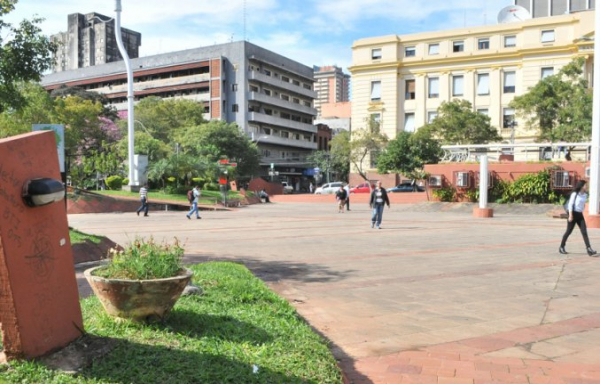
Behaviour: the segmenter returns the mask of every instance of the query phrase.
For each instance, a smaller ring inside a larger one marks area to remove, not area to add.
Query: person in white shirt
[[[567,207],[568,211],[568,219],[566,232],[564,234],[559,249],[559,253],[564,254],[568,254],[565,249],[566,243],[576,224],[579,226],[584,242],[586,246],[588,255],[592,257],[597,257],[599,256],[596,251],[591,248],[590,242],[588,237],[586,223],[583,214],[587,198],[587,186],[585,180],[579,180],[570,195]]]
[[[148,217],[148,210],[149,210],[147,194],[148,194],[148,186],[149,185],[145,184],[144,185],[140,190],[140,199],[141,205],[137,210],[136,212],[139,217],[140,212],[144,211],[144,217]]]
[[[190,210],[186,215],[187,219],[190,220],[190,218],[195,212],[196,218],[197,219],[202,219],[199,215],[198,206],[199,197],[201,196],[201,190],[199,186],[195,186],[192,191],[193,191],[193,196],[194,198],[192,202],[192,206]]]

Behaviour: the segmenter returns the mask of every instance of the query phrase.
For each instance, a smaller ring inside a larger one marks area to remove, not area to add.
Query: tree
[[[318,167],[323,172],[330,172],[335,180],[348,180],[350,160],[349,156],[350,152],[350,131],[342,131],[332,138],[329,151],[316,151],[311,154],[308,159],[313,166]]]
[[[491,141],[498,141],[502,139],[498,133],[496,128],[490,125],[490,118],[483,114],[474,111],[470,102],[466,100],[455,99],[449,102],[443,102],[438,109],[438,115],[431,123],[419,129],[429,130],[433,135],[441,140],[443,144],[485,144]]]
[[[592,93],[588,86],[588,82],[582,77],[584,58],[578,58],[562,68],[556,75],[548,76],[540,81],[525,94],[514,98],[510,105],[516,110],[517,115],[524,118],[528,128],[539,129],[538,140],[554,142],[560,141],[571,142],[587,141],[591,138],[592,106]]]
[[[50,94],[52,98],[63,98],[69,96],[77,96],[83,100],[89,100],[94,103],[98,102],[103,105],[103,110],[101,115],[106,118],[110,119],[112,121],[116,120],[118,116],[117,112],[114,106],[110,105],[108,99],[105,95],[92,91],[88,91],[83,88],[75,86],[76,87],[70,87],[62,85],[58,88],[53,90]]]
[[[0,113],[8,108],[17,110],[23,108],[26,101],[19,91],[18,83],[22,81],[40,81],[42,73],[52,68],[53,64],[53,54],[56,50],[56,44],[52,43],[49,39],[41,34],[41,30],[38,26],[44,19],[34,18],[30,20],[24,20],[16,27],[8,23],[3,22],[1,18],[13,10],[18,0],[0,0]],[[4,42],[3,37],[8,36],[8,41]]]
[[[22,82],[16,85],[18,91],[26,101],[24,106],[17,110],[6,110],[0,113],[0,138],[30,132],[32,128],[32,124],[37,124],[52,123],[56,122],[54,115],[54,104],[52,99],[46,91],[40,85],[29,82],[26,83]]]
[[[389,142],[386,148],[379,157],[377,167],[379,173],[387,173],[391,172],[398,173],[415,178],[415,174],[421,172],[425,164],[434,164],[438,162],[442,153],[441,147],[438,141],[432,138],[429,132],[420,130],[415,133],[401,132],[394,139]]]
[[[379,153],[383,150],[388,139],[386,135],[380,132],[380,123],[371,118],[367,120],[367,128],[354,131],[351,135],[351,139],[349,143],[349,156],[350,162],[354,168],[363,179],[368,182],[367,173],[367,169],[373,168]]]

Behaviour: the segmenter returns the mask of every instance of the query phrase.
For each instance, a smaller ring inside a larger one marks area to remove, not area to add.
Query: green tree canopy
[[[371,118],[366,121],[368,127],[364,129],[359,129],[352,132],[349,147],[349,155],[350,163],[361,177],[368,182],[367,174],[367,170],[376,166],[376,159],[384,148],[388,140],[387,136],[380,132],[380,123]]]
[[[336,180],[348,180],[350,160],[349,156],[350,152],[350,132],[344,130],[334,136],[330,142],[330,151],[315,151],[309,156],[309,160],[312,165],[321,169],[322,172],[330,172]]]
[[[554,142],[562,141],[571,142],[587,141],[591,138],[592,108],[592,93],[588,86],[588,82],[582,77],[584,58],[578,58],[562,68],[556,75],[548,76],[540,81],[525,94],[514,98],[510,105],[516,110],[517,116],[524,118],[528,128],[535,128],[539,130],[538,140]]]
[[[441,147],[438,141],[432,138],[428,131],[419,130],[415,133],[403,132],[398,133],[395,139],[389,141],[386,148],[378,158],[377,168],[379,173],[386,173],[393,172],[412,177],[415,172],[420,172],[423,168],[425,164],[434,164],[438,162],[442,153]]]
[[[26,100],[19,91],[17,84],[22,81],[39,81],[43,72],[53,67],[52,53],[56,51],[56,45],[50,41],[47,37],[42,35],[39,25],[43,19],[37,18],[30,20],[23,20],[17,27],[3,21],[2,17],[13,10],[18,0],[1,0],[0,5],[0,113],[8,108],[20,110],[25,105]]]
[[[455,144],[485,144],[491,141],[499,141],[501,138],[495,127],[491,126],[489,117],[473,110],[471,103],[466,100],[456,99],[449,102],[443,102],[438,109],[438,115],[431,123],[419,129],[429,131],[444,144],[450,145]]]

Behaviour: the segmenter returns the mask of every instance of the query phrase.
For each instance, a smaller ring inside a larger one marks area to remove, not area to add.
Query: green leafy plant
[[[456,197],[456,190],[452,187],[445,187],[441,188],[435,189],[433,191],[433,196],[443,202],[451,202],[455,201]]]
[[[94,274],[106,278],[137,280],[156,279],[173,277],[178,275],[182,268],[182,259],[184,251],[176,237],[173,244],[169,244],[166,242],[156,243],[151,236],[148,240],[141,238],[136,238],[136,240],[129,244],[122,250],[111,249],[109,252],[109,263],[104,267],[97,270]]]
[[[470,202],[477,202],[479,199],[479,189],[468,189],[470,190],[466,190],[462,195]]]
[[[550,180],[550,173],[547,169],[534,174],[527,174],[519,178],[505,189],[502,196],[502,200],[509,202],[538,203],[552,203],[559,200],[559,196],[551,189]]]
[[[106,183],[109,189],[114,190],[119,190],[122,188],[123,182],[123,178],[119,176],[110,176],[106,179]]]

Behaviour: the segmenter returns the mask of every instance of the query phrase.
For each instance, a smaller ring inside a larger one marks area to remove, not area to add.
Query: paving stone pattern
[[[384,211],[382,230],[370,228],[370,211],[365,203],[351,206],[352,211],[340,214],[332,204],[282,203],[255,205],[227,212],[205,212],[201,221],[188,221],[181,212],[153,212],[145,221],[131,213],[69,215],[70,225],[83,231],[107,236],[121,245],[138,235],[171,238],[175,236],[186,242],[186,261],[229,260],[242,262],[287,300],[324,336],[328,338],[349,383],[436,383],[441,384],[532,383],[600,384],[600,259],[588,257],[580,234],[576,228],[567,244],[568,256],[557,252],[566,221],[546,216],[548,209],[523,205],[496,211],[493,219],[479,219],[471,217],[471,209],[453,208],[440,203],[394,205]],[[592,244],[600,247],[600,230],[589,229]]]

